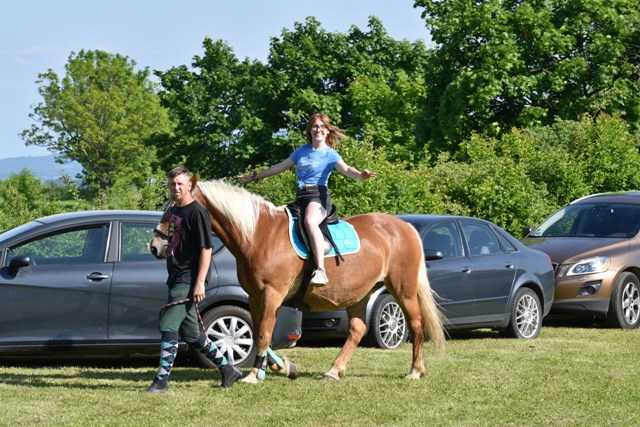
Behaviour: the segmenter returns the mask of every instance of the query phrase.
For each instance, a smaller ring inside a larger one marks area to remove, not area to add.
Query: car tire
[[[533,339],[539,336],[542,324],[542,311],[540,301],[538,296],[532,289],[526,288],[520,288],[516,293],[511,308],[511,315],[510,322],[506,331],[509,336],[520,339]]]
[[[386,293],[379,296],[376,301],[373,308],[369,326],[368,341],[373,345],[383,349],[391,349],[396,348],[407,341],[409,333],[408,326],[403,311],[392,295]]]
[[[213,308],[202,315],[205,330],[210,340],[217,344],[222,351],[229,362],[240,368],[245,368],[253,365],[256,353],[256,346],[254,340],[253,323],[249,311],[241,307],[226,305]],[[208,368],[214,367],[213,363],[203,355],[198,349],[192,348],[192,354],[196,361],[201,367]]]
[[[613,291],[611,295],[609,311],[607,320],[612,326],[624,329],[636,329],[640,324],[640,282],[635,274],[628,272],[624,272],[618,278],[615,283]]]

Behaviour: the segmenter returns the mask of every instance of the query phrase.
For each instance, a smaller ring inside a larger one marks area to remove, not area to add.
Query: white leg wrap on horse
[[[409,374],[405,376],[406,379],[415,380],[421,379],[420,378],[424,375],[413,368]]]
[[[324,374],[324,378],[326,379],[338,381],[342,378],[341,377],[339,374],[338,370],[334,368],[331,368],[330,370],[325,373]]]
[[[261,382],[258,378],[258,369],[254,368],[252,368],[252,370],[243,378],[239,380],[240,382],[248,384],[258,384]]]

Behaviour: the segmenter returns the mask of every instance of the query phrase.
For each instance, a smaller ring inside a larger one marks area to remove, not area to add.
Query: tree
[[[65,67],[65,75],[61,78],[51,69],[38,76],[39,92],[43,100],[35,106],[30,116],[35,122],[30,128],[23,131],[22,136],[26,143],[45,147],[57,154],[58,160],[76,160],[83,166],[84,182],[92,189],[104,192],[118,179],[124,179],[141,186],[152,173],[156,159],[155,150],[144,145],[144,140],[171,132],[171,125],[166,112],[160,105],[147,69],[135,71],[135,62],[123,56],[100,51],[83,51],[71,54]]]
[[[483,132],[496,135],[515,127],[551,124],[556,119],[577,120],[584,112],[596,116],[599,112],[618,113],[638,131],[640,127],[640,58],[637,51],[640,40],[640,10],[636,0],[582,0],[578,1],[556,0],[449,0],[415,0],[415,7],[424,8],[423,14],[437,47],[431,59],[426,76],[428,91],[423,125],[428,138],[434,141],[435,147],[453,149],[473,132]]]
[[[271,129],[266,127],[255,109],[260,108],[267,99],[255,100],[256,93],[265,74],[265,66],[258,61],[239,61],[231,49],[224,41],[205,38],[203,43],[204,55],[194,57],[192,64],[193,72],[185,66],[174,67],[165,72],[156,71],[156,75],[160,78],[162,89],[160,96],[163,104],[171,113],[177,123],[173,135],[168,144],[161,141],[156,146],[164,169],[169,169],[179,163],[184,164],[193,171],[209,177],[219,177],[237,173],[260,152],[265,151],[258,146],[271,138]]]
[[[346,33],[325,31],[315,18],[307,18],[304,23],[296,23],[293,30],[283,30],[281,35],[272,39],[267,63],[238,59],[231,48],[222,41],[203,40],[204,55],[194,57],[191,69],[185,66],[175,67],[165,72],[157,71],[163,89],[160,93],[163,105],[169,109],[177,124],[171,143],[158,148],[165,169],[180,161],[206,177],[220,177],[238,174],[249,166],[276,162],[288,156],[294,148],[304,142],[303,129],[311,113],[321,111],[327,113],[355,139],[370,142],[377,147],[394,147],[390,155],[403,159],[412,159],[416,138],[415,119],[424,103],[424,68],[427,56],[426,46],[420,42],[396,41],[388,35],[378,19],[370,18],[368,32],[353,27]]]
[[[325,31],[315,18],[307,18],[304,23],[296,23],[293,30],[284,30],[279,38],[273,38],[271,42],[268,69],[272,77],[270,113],[274,126],[290,133],[301,130],[310,114],[321,111],[329,115],[354,138],[359,141],[367,140],[375,147],[392,148],[387,152],[394,158],[405,160],[412,158],[416,139],[420,138],[414,125],[424,103],[424,74],[428,56],[426,46],[421,42],[398,41],[389,36],[380,20],[370,16],[366,32],[353,25],[347,33]]]

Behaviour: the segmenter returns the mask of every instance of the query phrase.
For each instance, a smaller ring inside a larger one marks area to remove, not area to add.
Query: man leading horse
[[[185,167],[180,166],[170,171],[167,176],[170,193],[173,204],[165,214],[168,225],[166,254],[168,275],[168,303],[162,311],[160,321],[161,343],[160,365],[151,385],[146,390],[151,393],[161,393],[167,390],[169,377],[177,354],[179,333],[186,342],[197,348],[221,371],[221,387],[229,388],[243,375],[225,357],[204,332],[198,320],[197,304],[204,299],[207,279],[212,254],[211,233],[212,228],[208,211],[194,200],[192,193],[195,180]]]

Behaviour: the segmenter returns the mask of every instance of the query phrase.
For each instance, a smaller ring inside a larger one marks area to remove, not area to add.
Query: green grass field
[[[264,426],[287,425],[333,426],[346,425],[452,425],[456,426],[495,425],[567,426],[640,425],[640,363],[640,331],[627,332],[614,329],[565,327],[545,327],[537,340],[529,341],[502,338],[490,332],[479,332],[449,340],[445,356],[435,356],[430,345],[425,345],[428,374],[421,382],[402,379],[410,367],[410,344],[389,352],[363,347],[356,352],[345,379],[340,382],[331,382],[318,378],[329,366],[339,350],[335,347],[300,347],[281,352],[298,364],[301,374],[295,382],[278,375],[269,375],[264,383],[256,386],[239,384],[226,391],[217,387],[217,372],[177,365],[173,372],[170,392],[164,395],[149,395],[144,392],[155,371],[155,362],[150,361],[148,366],[124,367],[69,363],[63,366],[11,366],[6,361],[0,368],[0,425],[130,425],[134,426],[157,425],[255,425]]]

